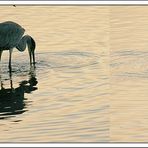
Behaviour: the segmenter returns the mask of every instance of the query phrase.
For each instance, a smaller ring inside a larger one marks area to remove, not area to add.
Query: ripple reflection
[[[38,89],[36,86],[38,82],[36,76],[35,67],[33,66],[31,66],[29,72],[29,79],[27,80],[23,80],[20,82],[18,87],[13,87],[13,81],[12,76],[13,78],[13,72],[9,72],[9,75],[10,87],[5,88],[4,84],[4,80],[0,79],[1,86],[0,93],[0,119],[5,119],[14,116],[18,114],[21,114],[27,111],[27,101],[26,103],[27,98],[25,98],[25,93],[30,93]]]

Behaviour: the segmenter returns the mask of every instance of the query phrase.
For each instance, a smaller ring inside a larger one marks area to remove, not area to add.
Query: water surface
[[[0,6],[1,13],[0,16],[1,22],[7,20],[15,21],[20,24],[26,29],[26,33],[32,36],[35,40],[37,44],[36,53],[36,67],[30,67],[29,62],[29,57],[27,51],[20,53],[15,49],[14,49],[12,61],[12,73],[9,73],[8,68],[8,52],[6,51],[2,54],[1,77],[1,86],[0,97],[2,98],[0,104],[0,132],[2,133],[0,137],[0,142],[107,142],[109,139],[109,98],[110,92],[109,88],[108,41],[108,9],[105,7],[92,6],[94,7],[56,6],[28,6],[16,6],[18,7]]]
[[[111,70],[111,84],[112,88],[111,105],[111,126],[110,130],[111,134],[111,141],[130,142],[148,142],[148,117],[147,119],[148,113],[148,79],[148,23],[147,18],[148,6],[129,6],[121,7],[111,7],[111,25],[112,23],[111,32],[111,60],[110,64]]]
[[[29,66],[29,57],[27,51],[20,53],[15,49],[13,53],[12,66],[12,74],[8,70],[8,52],[5,51],[2,56],[1,71],[0,108],[0,132],[2,133],[0,137],[0,142],[148,142],[148,92],[148,18],[148,6],[18,6],[14,7],[10,6],[0,6],[0,22],[8,20],[14,21],[20,24],[26,29],[26,33],[32,36],[35,40],[37,44],[36,53],[36,67]]]

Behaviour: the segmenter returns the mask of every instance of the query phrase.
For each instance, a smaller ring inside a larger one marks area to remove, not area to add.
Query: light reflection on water
[[[15,115],[25,113],[23,112],[27,111],[27,98],[25,98],[25,93],[31,93],[31,92],[36,90],[37,88],[36,86],[38,82],[37,81],[35,74],[35,66],[31,67],[28,76],[29,74],[29,80],[21,80],[23,81],[19,82],[18,87],[13,88],[13,79],[12,72],[6,73],[10,76],[9,77],[8,81],[10,81],[10,86],[7,88],[6,89],[3,83],[4,80],[1,79],[0,99],[0,119],[3,119],[15,116]]]
[[[36,52],[36,67],[32,76],[30,73],[29,57],[27,52],[19,53],[15,48],[12,57],[12,74],[10,78],[8,68],[8,52],[3,52],[1,67],[1,80],[5,89],[6,95],[11,94],[15,95],[17,93],[17,99],[12,99],[9,102],[5,100],[6,104],[2,102],[0,116],[1,114],[0,131],[3,134],[0,137],[0,142],[104,142],[109,141],[109,98],[110,94],[109,77],[109,70],[108,57],[109,53],[108,46],[108,8],[95,6],[90,7],[61,6],[63,7],[43,6],[23,6],[9,7],[6,11],[6,7],[0,6],[1,13],[0,14],[1,22],[3,21],[10,20],[18,23],[26,29],[26,33],[32,36],[35,40],[37,45]],[[13,89],[11,89],[11,81],[12,79]],[[41,14],[39,16],[35,14]]]
[[[0,114],[2,119],[10,118],[10,121],[20,123],[20,126],[24,125],[23,127],[19,127],[18,131],[28,131],[30,136],[20,136],[12,140],[27,141],[36,141],[37,136],[48,136],[54,141],[60,142],[65,141],[72,141],[73,137],[76,141],[83,142],[89,139],[92,141],[108,141],[109,125],[108,112],[109,108],[108,99],[109,94],[108,87],[109,85],[108,80],[108,76],[105,75],[99,61],[103,57],[98,57],[97,55],[90,52],[74,52],[69,51],[57,52],[45,52],[35,54],[38,60],[35,68],[29,68],[29,63],[23,60],[26,55],[21,56],[12,62],[12,73],[8,73],[7,61],[2,61],[2,71],[1,78],[2,86],[1,91],[4,99],[1,100],[1,107]],[[19,64],[18,64],[20,60],[22,62]],[[25,115],[24,119],[22,115]],[[44,139],[40,140],[44,142]],[[29,123],[26,121],[29,120]]]
[[[148,85],[148,28],[148,10],[147,6],[62,6],[26,6],[6,7],[0,6],[0,14],[1,22],[8,20],[14,21],[22,25],[26,29],[26,33],[32,36],[35,40],[37,44],[36,55],[37,62],[33,74],[30,74],[29,58],[27,53],[19,53],[14,50],[12,61],[12,75],[10,76],[8,70],[8,60],[6,54],[3,54],[2,60],[1,79],[3,89],[1,95],[17,94],[21,99],[13,99],[7,101],[6,98],[0,102],[1,111],[0,112],[0,142],[148,142],[148,119],[147,115],[148,111],[147,91]],[[13,83],[13,90],[11,88]]]

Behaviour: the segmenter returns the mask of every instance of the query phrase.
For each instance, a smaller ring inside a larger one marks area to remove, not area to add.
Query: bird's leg
[[[1,72],[1,66],[2,68],[1,63],[1,58],[3,50],[0,50],[0,74]]]
[[[1,86],[0,84],[2,90],[3,87],[3,82],[2,84],[1,74],[0,76],[0,80]]]
[[[12,73],[10,69],[9,73],[9,77],[10,81],[11,90],[13,90],[13,86],[12,77]]]
[[[3,50],[0,50],[0,60],[1,62],[1,58]]]
[[[9,52],[9,69],[11,72],[11,61],[12,53],[13,49],[10,49]]]

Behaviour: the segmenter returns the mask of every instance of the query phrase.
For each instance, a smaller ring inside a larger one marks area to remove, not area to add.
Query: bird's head
[[[16,47],[19,51],[23,52],[26,48],[26,44],[28,47],[28,48],[30,59],[30,64],[32,61],[32,57],[33,59],[33,63],[35,63],[35,57],[34,53],[36,46],[36,44],[34,40],[31,36],[27,35],[26,35],[21,38],[23,39],[21,39]]]

